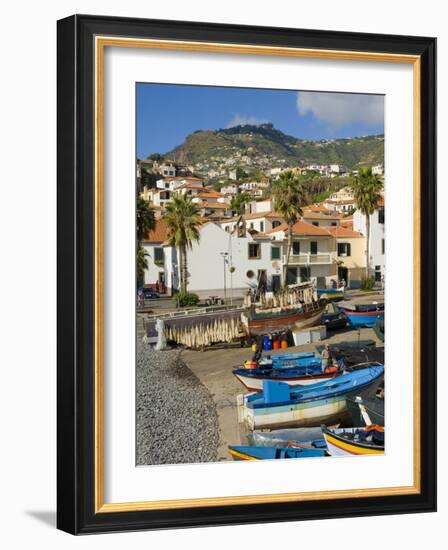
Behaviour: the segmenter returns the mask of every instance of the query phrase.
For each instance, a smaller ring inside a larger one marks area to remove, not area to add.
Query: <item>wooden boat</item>
[[[384,304],[360,304],[354,305],[346,303],[337,305],[338,309],[346,316],[351,326],[355,328],[360,327],[372,327],[376,324],[378,319],[384,319],[384,315],[385,311]]]
[[[332,456],[350,456],[373,455],[384,454],[384,429],[377,425],[371,425],[364,428],[328,428],[322,425],[322,431],[327,445],[328,451]]]
[[[267,380],[263,381],[263,391],[237,396],[239,422],[247,425],[248,429],[268,428],[272,429],[277,428],[310,426],[323,423],[328,423],[347,416],[347,399],[360,395],[369,387],[379,383],[384,373],[384,367],[380,364],[354,371],[327,381],[296,388],[290,386],[286,383]]]
[[[241,318],[244,327],[247,333],[254,336],[267,334],[272,332],[287,331],[285,330],[297,331],[314,325],[320,320],[321,316],[325,309],[326,304],[326,300],[321,300],[293,308],[252,308],[247,311],[242,313]]]
[[[229,452],[234,460],[255,460],[278,459],[321,457],[326,456],[326,447],[322,448],[311,447],[286,447],[282,448],[276,447],[239,446],[229,446]]]
[[[274,368],[238,369],[232,371],[234,375],[244,386],[248,391],[262,391],[263,387],[263,381],[267,380],[272,381],[284,382],[290,386],[305,386],[319,382],[327,381],[337,376],[341,375],[343,371],[333,367],[331,367],[324,373],[319,360],[319,364],[278,369]]]

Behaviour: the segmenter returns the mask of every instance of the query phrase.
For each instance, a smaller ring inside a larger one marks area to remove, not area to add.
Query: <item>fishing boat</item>
[[[258,364],[260,368],[272,368],[279,369],[295,367],[316,366],[321,366],[321,357],[313,352],[300,352],[296,353],[290,353],[274,355],[265,355],[261,357]]]
[[[345,288],[343,287],[339,287],[341,288],[321,289],[317,289],[316,291],[319,298],[324,298],[329,301],[335,301],[339,300],[344,299],[344,294]]]
[[[229,452],[234,460],[255,460],[278,459],[282,459],[320,457],[326,456],[326,447],[321,448],[311,447],[285,447],[283,448],[275,447],[241,446],[229,446]]]
[[[377,455],[384,454],[384,428],[377,425],[371,425],[364,428],[328,428],[322,425],[322,431],[327,445],[328,451],[332,456],[346,456]]]
[[[384,319],[384,315],[385,311],[384,304],[359,304],[355,305],[347,303],[342,304],[338,304],[338,308],[347,318],[351,326],[355,328],[360,327],[372,327],[377,323],[378,319]]]
[[[368,388],[362,395],[355,395],[347,400],[347,406],[351,419],[351,425],[358,426],[365,426],[373,424],[384,426],[385,422],[385,394],[384,379],[375,387]]]
[[[326,307],[327,301],[318,297],[312,281],[288,286],[283,292],[276,295],[263,295],[258,303],[253,303],[250,293],[245,299],[244,305],[247,309],[241,314],[241,320],[246,333],[252,336],[263,335],[270,333],[289,330],[295,331],[315,325],[319,320]]]
[[[291,386],[305,386],[322,382],[327,381],[342,374],[343,370],[336,367],[329,367],[323,373],[320,359],[318,364],[277,369],[277,368],[236,369],[232,372],[237,379],[241,382],[248,391],[262,391],[264,380],[283,382]]]
[[[364,390],[375,384],[379,384],[384,373],[384,366],[375,364],[366,368],[345,374],[324,382],[320,382],[299,388],[292,387],[283,382],[264,380],[262,391],[237,396],[239,422],[245,424],[249,429],[299,427],[327,423],[348,416],[347,409],[347,399],[363,394]]]

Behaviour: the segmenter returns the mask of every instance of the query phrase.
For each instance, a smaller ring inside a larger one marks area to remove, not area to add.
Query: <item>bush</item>
[[[361,280],[361,285],[360,285],[362,290],[369,291],[373,289],[375,284],[375,281],[374,277],[362,277]]]
[[[175,295],[173,299],[176,307],[183,307],[196,306],[199,302],[199,297],[197,294],[185,291],[187,292],[179,292]]]

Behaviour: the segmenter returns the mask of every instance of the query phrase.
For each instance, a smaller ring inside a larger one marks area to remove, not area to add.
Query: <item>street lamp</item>
[[[223,266],[224,286],[224,302],[225,304],[227,300],[226,281],[226,265],[228,254],[228,252],[221,252],[220,255],[222,256],[223,260]]]

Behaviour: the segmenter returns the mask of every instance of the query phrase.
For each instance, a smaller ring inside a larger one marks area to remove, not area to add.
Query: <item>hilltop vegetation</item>
[[[216,178],[235,167],[243,167],[247,173],[262,173],[274,168],[305,166],[313,164],[341,164],[351,171],[360,167],[383,163],[384,155],[384,136],[380,135],[330,140],[303,140],[285,134],[270,124],[262,124],[257,126],[248,125],[210,131],[199,130],[187,136],[184,143],[165,153],[165,157],[180,163],[193,166],[196,172]]]

